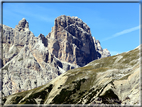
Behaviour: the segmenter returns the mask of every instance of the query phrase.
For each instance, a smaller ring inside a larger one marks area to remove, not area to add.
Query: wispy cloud
[[[22,15],[33,17],[43,21],[49,22],[53,22],[53,20],[54,18],[49,17],[46,15],[41,14],[37,13],[37,14],[33,12],[32,14],[32,12],[28,12],[22,11],[23,12],[16,10],[18,11],[14,11],[17,12],[19,14],[24,14]]]
[[[52,17],[51,17],[50,13],[52,13],[50,8],[48,11],[48,9],[40,7],[39,6],[34,4],[33,7],[30,7],[29,4],[21,3],[22,4],[17,4],[15,3],[14,5],[10,4],[7,6],[9,6],[8,8],[4,8],[4,12],[5,16],[7,13],[7,15],[12,14],[15,16],[22,16],[20,17],[25,16],[25,18],[28,17],[36,18],[36,19],[47,22],[54,22],[54,19],[56,18]],[[47,12],[49,14],[44,14]]]
[[[124,34],[126,34],[137,30],[140,29],[140,25],[129,29],[124,30],[113,35],[102,40],[102,41],[106,41],[113,38],[120,36]]]

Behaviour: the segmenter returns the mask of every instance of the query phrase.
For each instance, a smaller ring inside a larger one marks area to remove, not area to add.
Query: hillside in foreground
[[[86,66],[70,70],[62,74],[45,85],[26,91],[10,95],[3,98],[4,104],[58,104],[117,104],[124,105],[122,104],[131,105],[140,105],[140,54],[139,49],[140,51],[140,46],[133,50],[120,54],[113,56],[103,58],[93,61],[86,65]]]

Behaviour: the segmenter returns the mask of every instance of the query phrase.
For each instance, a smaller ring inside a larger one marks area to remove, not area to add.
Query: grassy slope
[[[79,68],[70,70],[66,72],[59,77],[60,78],[62,79],[63,76],[68,76],[68,77],[65,83],[59,87],[57,88],[59,89],[58,94],[52,95],[55,96],[51,102],[49,103],[58,104],[71,104],[76,103],[74,104],[80,103],[78,104],[87,103],[85,104],[91,103],[94,99],[92,98],[98,98],[98,97],[103,99],[106,98],[115,98],[117,101],[118,102],[103,100],[102,104],[103,103],[120,103],[120,101],[118,97],[112,90],[108,90],[106,93],[101,96],[100,95],[101,93],[108,84],[109,84],[113,85],[113,81],[116,79],[111,77],[109,78],[104,78],[104,80],[100,77],[99,79],[98,77],[98,73],[104,73],[104,75],[107,70],[116,69],[121,71],[127,68],[130,68],[136,64],[139,61],[135,60],[139,58],[139,51],[138,49],[134,49],[134,50],[118,55],[108,57],[93,61],[84,67]],[[47,103],[44,101],[47,101],[49,97],[50,98],[49,94],[52,90],[54,88],[54,84],[51,84],[54,82],[49,82],[49,83],[43,86],[30,90],[18,93],[5,97],[4,100],[5,104],[34,104],[38,103],[42,104]],[[128,78],[130,74],[125,73],[127,74],[126,75],[118,79],[123,79],[123,80]],[[119,56],[123,57],[115,63]]]

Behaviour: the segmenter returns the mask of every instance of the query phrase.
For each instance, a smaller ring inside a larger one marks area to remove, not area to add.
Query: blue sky
[[[90,27],[92,35],[93,36],[98,40],[99,40],[103,49],[107,48],[110,52],[113,55],[131,50],[135,48],[139,45],[139,25],[140,27],[139,18],[140,18],[139,9],[140,4],[138,3],[3,3],[3,24],[11,27],[14,28],[22,18],[26,18],[26,19],[29,23],[29,27],[32,32],[33,32],[35,36],[37,36],[41,33],[45,35],[46,36],[50,31],[51,33],[51,29],[54,25],[54,21],[58,16],[63,15],[72,16],[76,16],[81,19]]]

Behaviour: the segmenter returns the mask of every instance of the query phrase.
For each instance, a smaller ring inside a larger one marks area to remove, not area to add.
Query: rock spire
[[[29,24],[25,18],[24,18],[20,21],[19,21],[18,25],[16,25],[15,29],[17,29],[19,31],[24,31],[29,30]]]

